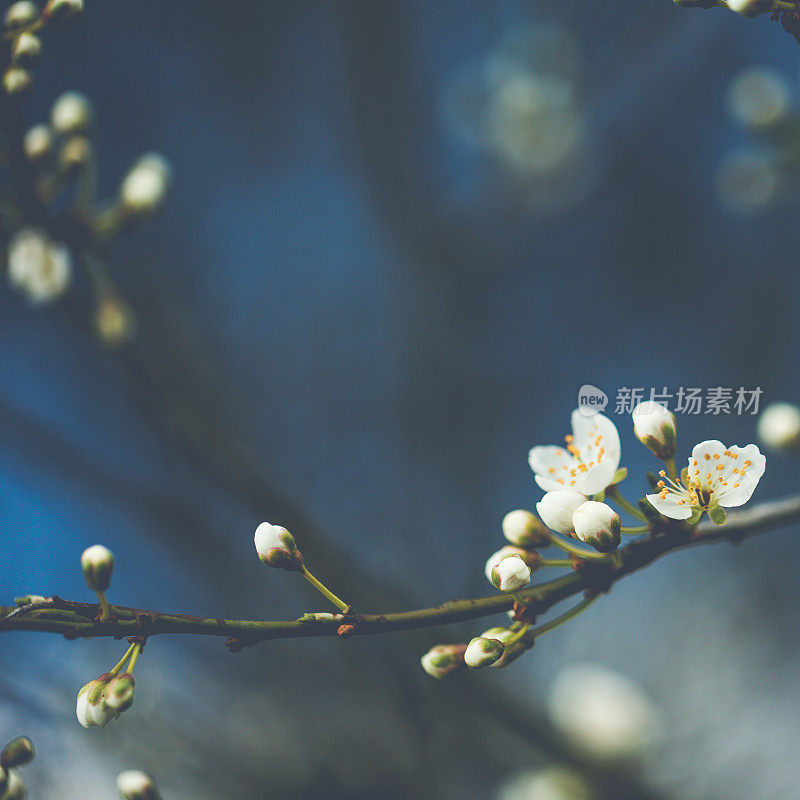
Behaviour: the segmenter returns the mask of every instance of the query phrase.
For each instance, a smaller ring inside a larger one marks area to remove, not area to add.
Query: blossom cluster
[[[506,666],[532,646],[538,634],[525,610],[529,599],[525,592],[534,571],[549,567],[583,569],[590,563],[612,571],[622,568],[622,555],[619,549],[623,535],[665,535],[676,526],[695,527],[705,513],[718,525],[726,521],[725,509],[740,506],[749,500],[765,470],[766,460],[755,444],[727,446],[715,439],[695,444],[686,467],[678,474],[674,459],[677,447],[677,423],[674,414],[663,404],[645,400],[632,408],[633,433],[664,465],[649,491],[634,504],[623,498],[619,486],[627,477],[627,470],[621,466],[621,444],[618,429],[608,417],[578,408],[571,415],[571,430],[563,445],[539,445],[530,449],[528,459],[537,485],[545,492],[533,513],[519,508],[506,515],[501,526],[508,543],[486,560],[485,576],[499,590],[514,596],[511,627],[493,627],[465,644],[438,645],[422,657],[422,667],[438,679],[466,667]],[[795,418],[784,408],[767,410],[762,427],[778,439],[777,429],[794,422],[793,441],[800,442],[800,410]],[[550,559],[540,552],[547,547],[561,548],[570,559]],[[564,621],[588,605],[594,599],[588,596],[579,606],[564,615]],[[621,513],[634,517],[641,525],[624,527]],[[542,627],[542,632],[558,624],[558,619]]]

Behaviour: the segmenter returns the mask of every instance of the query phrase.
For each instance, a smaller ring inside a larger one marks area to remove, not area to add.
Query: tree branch
[[[332,619],[281,621],[237,620],[197,617],[116,606],[111,607],[114,620],[102,623],[95,621],[100,607],[96,604],[68,601],[53,595],[43,607],[41,602],[22,608],[0,607],[0,631],[24,630],[64,634],[67,639],[101,637],[150,636],[160,634],[191,634],[229,637],[228,647],[235,651],[258,642],[285,638],[335,636],[344,621],[356,627],[353,635],[366,635],[422,628],[479,618],[511,609],[515,601],[510,595],[499,594],[487,597],[448,601],[438,606],[397,613],[338,615]],[[666,553],[702,544],[723,541],[734,543],[800,518],[800,497],[799,493],[783,499],[764,502],[748,510],[731,513],[726,525],[719,528],[708,521],[692,532],[673,525],[650,537],[636,540],[621,549],[622,565],[617,569],[601,564],[579,563],[573,572],[518,593],[532,613],[541,614],[564,599],[583,592],[606,592],[619,579],[648,565]]]

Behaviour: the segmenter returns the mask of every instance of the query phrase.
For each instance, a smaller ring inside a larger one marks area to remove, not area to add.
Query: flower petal
[[[714,497],[720,506],[729,508],[741,506],[749,500],[765,471],[766,458],[760,452],[756,444],[750,444],[744,447],[732,446],[728,450],[737,455],[736,463],[740,472],[735,474],[729,474],[726,478],[728,485],[719,489]]]
[[[546,491],[570,488],[570,482],[574,486],[577,474],[577,462],[566,449],[556,446],[536,446],[529,451],[529,463],[536,476],[536,481],[539,486]]]
[[[680,498],[670,492],[665,499],[658,494],[647,494],[646,498],[657,511],[668,518],[675,519],[688,519],[692,514],[693,508],[688,502],[680,503]]]

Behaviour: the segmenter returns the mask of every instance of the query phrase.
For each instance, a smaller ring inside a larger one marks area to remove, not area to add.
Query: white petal
[[[537,483],[546,491],[569,488],[570,482],[575,480],[575,476],[570,473],[576,470],[577,462],[566,449],[556,446],[536,446],[529,451],[529,463],[536,476]]]
[[[645,496],[658,512],[671,519],[686,519],[691,516],[693,509],[691,505],[687,502],[683,504],[679,503],[680,498],[670,492],[666,498],[662,498],[660,494],[649,494]]]
[[[573,528],[572,518],[575,511],[579,506],[586,502],[586,497],[578,492],[567,490],[549,491],[536,506],[538,514],[548,527],[562,534],[571,532]]]
[[[580,473],[578,482],[572,487],[585,494],[596,494],[610,485],[619,466],[621,451],[619,435],[615,425],[610,419],[600,413],[586,417],[577,410],[572,415],[573,442],[578,450],[580,461],[588,468],[586,472]]]
[[[760,452],[757,446],[752,443],[744,447],[732,446],[728,449],[737,455],[736,463],[744,470],[744,477],[729,473],[726,479],[729,485],[722,487],[715,493],[715,498],[719,505],[726,507],[737,507],[742,505],[750,499],[765,470],[766,459]],[[747,467],[742,467],[749,459],[750,463]]]

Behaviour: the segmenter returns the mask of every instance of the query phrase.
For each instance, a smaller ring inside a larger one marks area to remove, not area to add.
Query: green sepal
[[[727,513],[724,508],[718,505],[712,505],[708,510],[709,517],[716,525],[723,525],[727,519]]]
[[[612,484],[616,484],[620,483],[626,479],[628,472],[627,468],[621,467],[616,471],[612,480]]]

